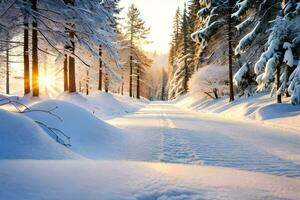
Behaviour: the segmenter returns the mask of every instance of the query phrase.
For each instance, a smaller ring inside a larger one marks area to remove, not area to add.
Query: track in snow
[[[126,145],[126,153],[123,159],[132,160],[154,161],[172,163],[197,164],[235,168],[252,171],[295,178],[300,178],[300,135],[293,133],[276,129],[260,126],[256,124],[218,119],[182,110],[171,104],[158,102],[150,104],[138,112],[109,122],[126,130],[129,139]]]

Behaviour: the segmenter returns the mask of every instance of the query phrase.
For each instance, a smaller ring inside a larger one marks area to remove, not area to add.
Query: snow
[[[249,63],[245,63],[238,71],[238,72],[234,75],[233,80],[234,83],[237,87],[241,81],[242,83],[242,81],[245,77],[246,75],[249,71]]]
[[[72,199],[84,200],[97,199],[169,199],[173,200],[198,199],[298,199],[300,194],[300,150],[299,119],[300,107],[287,104],[288,99],[281,105],[275,104],[267,95],[259,95],[246,99],[238,99],[230,104],[225,97],[214,101],[205,99],[197,93],[183,96],[172,102],[151,102],[103,93],[97,93],[87,96],[80,94],[61,94],[58,100],[44,100],[29,105],[32,110],[51,110],[53,116],[46,112],[29,112],[25,114],[18,114],[0,110],[0,187],[0,199],[61,199],[65,200]],[[71,138],[71,147],[66,147],[57,143],[32,120],[37,120],[62,131]],[[2,130],[9,131],[9,137],[2,133]],[[96,106],[101,110],[97,114]],[[257,123],[258,119],[265,124]]]
[[[205,113],[213,114],[217,114],[228,119],[234,120],[239,119],[249,121],[249,120],[262,123],[267,124],[274,127],[279,127],[284,128],[290,130],[295,130],[300,131],[300,124],[298,123],[300,120],[300,106],[294,106],[289,103],[289,98],[283,99],[283,104],[277,104],[275,99],[266,94],[257,94],[253,96],[248,98],[243,97],[236,99],[233,103],[228,103],[228,100],[225,96],[217,100],[211,100],[205,99],[198,95],[194,94],[189,94],[181,99],[177,100],[176,104],[181,107]]]
[[[163,200],[179,200],[214,199],[218,200],[229,199],[244,199],[248,200],[265,199],[286,199],[295,200],[299,198],[300,193],[298,189],[300,186],[300,181],[292,179],[223,168],[152,163],[137,162],[107,161],[0,161],[0,169],[1,173],[0,186],[0,199],[12,199],[16,200],[31,199],[42,199],[46,200],[50,199],[79,200],[107,199],[114,200],[120,199],[137,200],[148,200],[152,199]],[[11,177],[22,177],[22,179],[16,179]]]
[[[59,144],[40,128],[36,123],[25,116],[21,114],[14,114],[10,112],[0,109],[0,117],[1,121],[0,126],[0,159],[39,159],[52,159],[56,160],[61,159],[71,159],[80,158],[80,157],[63,146]]]
[[[64,133],[71,138],[71,145],[70,149],[79,154],[84,156],[84,157],[97,159],[110,158],[114,156],[116,152],[120,152],[120,145],[122,141],[122,131],[106,123],[95,116],[91,113],[84,109],[75,105],[64,101],[54,100],[48,100],[32,105],[29,109],[36,110],[50,110],[54,108],[58,108],[52,111],[53,113],[61,118],[61,120],[54,117],[50,117],[44,113],[34,112],[26,113],[27,116],[35,120],[42,122],[47,125],[56,128],[60,130]]]
[[[232,168],[265,173],[274,175],[291,177],[295,178],[300,177],[300,136],[298,132],[276,129],[270,126],[265,126],[255,123],[234,119],[228,119],[205,113],[199,113],[183,110],[185,104],[177,104],[177,108],[173,103],[153,102],[139,111],[139,112],[109,121],[113,125],[121,128],[128,133],[129,144],[127,150],[127,160],[137,160],[187,164],[198,165],[230,167]]]
[[[287,42],[286,41],[283,45],[283,47],[286,51],[284,55],[284,59],[283,62],[285,62],[288,66],[292,67],[294,64],[294,60],[293,53],[291,48],[291,44]]]
[[[88,96],[78,93],[71,94],[67,93],[60,94],[57,99],[69,102],[88,110],[89,111],[99,118],[105,120],[111,119],[120,116],[125,115],[129,113],[138,111],[142,107],[149,101],[144,99],[138,101],[133,99],[125,96],[113,95],[109,93],[99,92],[95,92]]]

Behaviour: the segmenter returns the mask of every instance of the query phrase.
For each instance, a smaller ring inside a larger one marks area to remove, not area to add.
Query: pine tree
[[[255,71],[257,75],[257,81],[259,84],[258,90],[264,90],[269,89],[271,86],[272,88],[271,94],[277,93],[278,103],[281,103],[281,99],[284,94],[288,92],[293,96],[295,91],[297,92],[295,85],[289,87],[289,83],[294,83],[297,81],[293,81],[294,75],[289,72],[295,70],[295,65],[294,56],[298,54],[297,47],[300,43],[300,27],[299,29],[300,12],[299,1],[298,3],[292,0],[288,0],[286,1],[282,1],[281,13],[273,23],[271,31],[272,30],[267,43],[268,49],[263,53],[258,61],[255,65]],[[298,102],[291,102],[297,104],[297,103]],[[297,99],[296,97],[291,99]]]
[[[175,20],[173,46],[175,47],[174,52],[174,58],[172,67],[174,71],[170,78],[169,93],[169,98],[175,98],[180,95],[184,94],[188,92],[188,82],[194,70],[193,59],[193,42],[190,36],[192,32],[192,29],[190,25],[190,20],[186,6],[185,7],[181,19],[179,28],[177,25],[177,21],[180,15],[176,12]]]
[[[129,76],[130,76],[129,82],[130,80],[129,86],[130,84],[129,91],[129,96],[132,97],[133,95],[133,78],[134,64],[133,62],[134,52],[136,49],[138,44],[144,42],[145,42],[146,38],[150,31],[150,29],[145,27],[145,23],[140,17],[140,11],[136,8],[134,4],[132,4],[129,8],[126,21],[124,28],[125,32],[124,33],[125,37],[129,40],[130,56],[130,61],[129,59],[130,65],[130,72]]]
[[[198,16],[198,12],[201,8],[201,5],[199,0],[190,0],[189,3],[188,9],[189,23],[191,34],[196,31],[201,27],[202,23]],[[192,40],[191,39],[191,44],[192,48],[191,49],[191,53],[193,60],[194,71],[195,69],[196,71],[199,67],[199,65],[200,59],[199,61],[200,55],[200,49],[201,51],[200,45],[196,42]]]
[[[177,62],[177,58],[179,53],[179,48],[181,40],[180,37],[181,33],[182,15],[179,7],[176,11],[173,21],[173,31],[171,43],[171,47],[169,53],[169,76],[168,78],[170,81],[168,85],[168,98],[174,98],[175,94],[174,85],[172,81],[175,73],[177,69],[177,66],[175,62]]]
[[[200,9],[198,13],[201,18],[205,19],[205,23],[203,27],[202,27],[197,31],[192,34],[192,38],[196,41],[203,43],[209,41],[223,26],[227,27],[226,35],[226,39],[228,43],[228,58],[229,78],[228,83],[229,81],[229,90],[230,92],[229,97],[230,101],[234,101],[233,80],[233,61],[232,42],[233,36],[232,32],[233,20],[232,21],[233,8],[237,0],[220,1],[218,0],[204,0],[200,2],[202,8]]]

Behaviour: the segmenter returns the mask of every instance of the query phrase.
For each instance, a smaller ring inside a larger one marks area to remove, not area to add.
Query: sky
[[[185,0],[121,0],[121,5],[124,9],[123,10],[122,17],[125,17],[128,10],[129,4],[130,6],[133,2],[139,10],[141,14],[141,18],[145,21],[147,26],[151,28],[151,32],[149,35],[149,39],[152,43],[144,46],[145,50],[152,52],[156,51],[157,53],[162,54],[168,53],[169,48],[169,44],[171,40],[172,28],[172,24],[176,9],[178,8],[178,6],[182,9],[184,5]]]

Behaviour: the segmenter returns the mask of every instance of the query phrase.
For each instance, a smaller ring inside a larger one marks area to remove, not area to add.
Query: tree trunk
[[[140,68],[138,64],[137,66],[137,92],[136,90],[137,96],[136,94],[138,100],[139,98],[140,100]]]
[[[277,67],[275,68],[277,68],[276,73],[276,80],[277,92],[279,90],[280,86],[280,75],[281,77],[280,72],[281,74],[280,70],[281,72],[280,67],[282,65],[278,64],[277,63]],[[281,94],[278,94],[277,97],[277,103],[282,103],[282,99]]]
[[[124,82],[123,71],[122,73],[122,79],[121,92],[122,97],[124,94]]]
[[[76,77],[75,64],[75,60],[74,56],[73,56],[75,52],[75,45],[74,40],[75,34],[74,30],[66,30],[69,32],[69,36],[71,44],[71,46],[68,46],[68,48],[73,55],[72,55],[69,56],[68,69],[68,88],[70,93],[76,92]],[[73,6],[75,5],[75,0],[64,0],[65,3],[70,5]],[[74,25],[70,25],[72,26],[73,29],[74,27]]]
[[[66,53],[64,56],[64,90],[66,93],[69,89],[68,78],[68,56]]]
[[[9,59],[9,47],[10,49],[9,40],[9,35],[7,38],[6,53],[6,94],[9,95],[10,93],[10,86],[9,81],[10,83],[10,76],[9,78],[10,74]]]
[[[37,25],[37,21],[35,17],[33,17],[32,28],[33,28],[32,31],[32,84],[33,96],[35,97],[39,96],[39,75],[38,56],[38,38]],[[31,0],[33,10],[37,11],[37,0]]]
[[[288,82],[288,81],[291,74],[291,68],[286,64],[285,66],[286,70],[285,68],[287,75],[286,73],[287,79],[286,77],[287,81]],[[290,96],[289,92],[287,88],[286,91],[285,93],[287,98],[291,97],[291,94]],[[287,83],[286,84],[288,88],[288,83]]]
[[[86,74],[87,72],[86,77],[86,95],[89,95],[89,70],[87,70]]]
[[[70,56],[69,57],[69,92],[71,93],[76,92],[76,80],[75,76],[76,78],[75,65],[75,60],[74,56],[72,55]],[[71,46],[71,50],[72,54],[76,53],[75,52],[75,48],[74,37],[75,35],[74,31],[70,31]]]
[[[134,57],[130,56],[130,76],[129,91],[129,96],[132,97],[133,96],[132,91],[132,84],[133,78],[132,80],[133,76],[132,78],[133,74],[133,58]]]
[[[23,50],[24,68],[24,93],[25,95],[30,93],[30,72],[29,55],[29,32],[28,27],[29,29],[28,21],[27,17],[24,17],[24,43]]]
[[[165,84],[164,86],[165,80],[165,72],[163,67],[162,72],[162,81],[161,96],[161,101],[162,101],[166,100],[164,99],[165,91]]]
[[[100,45],[99,48],[99,58],[100,56],[99,61],[99,77],[98,90],[101,91],[102,91],[102,81],[103,83],[102,78],[103,75],[102,70],[103,65],[102,58],[102,45]]]
[[[105,92],[108,93],[109,91],[109,80],[107,72],[105,75]]]
[[[233,81],[233,62],[232,55],[233,57],[232,44],[232,17],[231,19],[232,9],[233,9],[232,6],[233,5],[232,0],[229,0],[228,3],[228,14],[227,18],[228,28],[228,49],[229,67],[229,82],[230,98],[230,102],[234,101]]]

